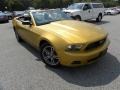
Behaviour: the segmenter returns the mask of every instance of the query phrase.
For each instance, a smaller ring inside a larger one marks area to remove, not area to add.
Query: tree
[[[119,6],[120,4],[120,0],[118,0]]]
[[[32,7],[32,6],[36,8],[55,8],[66,7],[71,4],[73,3],[80,2],[103,2],[105,6],[105,7],[109,7],[118,5],[119,4],[120,6],[120,0],[117,1],[117,2],[114,0],[0,0],[0,8],[1,10],[5,10],[5,7],[8,7],[8,10],[12,10],[10,11],[15,10],[24,10],[28,8],[28,7]]]
[[[5,8],[5,1],[4,0],[0,0],[0,10],[4,10]]]
[[[22,10],[23,8],[22,9],[23,4],[18,0],[5,0],[5,4],[8,8],[10,11],[15,10]]]
[[[22,5],[23,10],[24,9],[28,9],[27,8],[32,6],[32,0],[19,0]]]
[[[33,0],[33,6],[37,8],[49,8],[50,6],[50,0]]]

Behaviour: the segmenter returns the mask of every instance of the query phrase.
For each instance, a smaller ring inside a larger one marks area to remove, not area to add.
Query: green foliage
[[[120,0],[118,0],[119,6],[120,4]]]
[[[0,0],[0,11],[4,9],[5,5],[5,4],[4,0]]]
[[[66,7],[71,4],[77,2],[103,2],[106,7],[114,6],[119,5],[120,5],[120,0],[117,1],[113,0],[0,0],[0,9],[5,10],[5,9],[10,10],[24,10],[28,8],[28,7],[43,8],[55,8]],[[5,8],[6,7],[8,8]]]
[[[22,7],[23,4],[18,0],[5,0],[5,4],[9,10],[20,9],[18,8]]]

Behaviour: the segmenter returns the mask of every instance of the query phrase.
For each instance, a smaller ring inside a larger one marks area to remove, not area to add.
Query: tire
[[[7,23],[9,23],[9,20],[6,20],[8,21],[4,21]]]
[[[110,11],[109,13],[108,11],[107,15],[111,15]]]
[[[10,19],[8,20],[12,20],[12,16],[7,17]]]
[[[99,14],[96,20],[96,22],[101,22],[103,17],[101,16],[103,15]]]
[[[74,17],[75,19],[76,20],[81,21],[81,17],[78,15]]]
[[[23,41],[16,30],[15,31],[15,27],[14,29],[15,35],[18,42],[22,42]]]
[[[59,59],[55,50],[53,46],[47,43],[43,43],[40,47],[40,53],[42,61],[47,65],[51,67],[56,67],[60,66],[60,64]]]

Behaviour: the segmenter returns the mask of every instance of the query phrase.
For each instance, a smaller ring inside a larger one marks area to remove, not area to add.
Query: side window
[[[92,4],[93,6],[93,8],[104,8],[104,5],[102,4]]]
[[[92,9],[91,5],[89,4],[88,3],[88,8],[91,9]]]
[[[91,9],[91,5],[89,4],[85,4],[84,8],[82,9],[85,10]]]

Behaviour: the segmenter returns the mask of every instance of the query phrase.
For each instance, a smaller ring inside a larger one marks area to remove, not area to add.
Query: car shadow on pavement
[[[51,68],[47,66],[46,67],[47,69],[52,71],[58,75],[59,77],[63,79],[67,82],[72,84],[86,87],[90,87],[101,86],[106,85],[110,83],[118,77],[120,73],[120,64],[116,57],[112,55],[109,53],[107,53],[104,57],[100,58],[98,62],[90,65],[84,66],[77,68],[72,68],[62,67],[55,69],[56,68]]]
[[[34,48],[27,43],[23,41],[24,42],[20,43],[23,47],[29,51],[36,57],[38,58],[35,60],[40,61],[41,61],[40,55],[39,51]]]
[[[0,22],[0,24],[5,24],[10,22]]]
[[[86,22],[94,24],[99,25],[110,23],[110,21],[106,21],[102,20],[101,22],[97,22],[94,20],[89,20],[91,21],[86,21]]]
[[[120,74],[120,63],[117,59],[116,57],[109,53],[108,52],[105,56],[98,59],[98,62],[95,63],[90,65],[77,67],[76,68],[64,67],[63,66],[58,68],[53,68],[46,66],[46,70],[47,69],[53,72],[59,76],[61,78],[67,82],[75,85],[87,87],[91,87],[107,85],[108,84],[115,80]],[[24,42],[20,44],[29,51],[35,56],[37,57],[36,61],[41,61],[39,53],[36,49],[32,48],[31,46],[26,43],[25,44]]]

